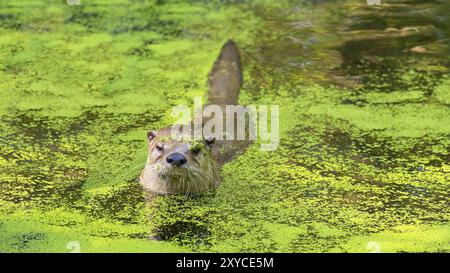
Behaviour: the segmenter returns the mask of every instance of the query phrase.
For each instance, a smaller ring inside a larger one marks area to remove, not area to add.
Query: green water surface
[[[333,1],[183,1],[81,0],[81,6],[70,6],[65,1],[33,0],[21,1],[3,0],[0,7],[0,252],[71,252],[74,244],[83,252],[188,252],[192,251],[225,252],[450,252],[450,76],[450,4],[446,1],[382,1],[381,6],[370,6],[363,0]],[[141,188],[135,180],[146,159],[146,131],[171,125],[170,108],[178,104],[193,105],[193,96],[203,96],[207,90],[206,77],[222,45],[230,37],[241,47],[245,82],[240,99],[241,104],[280,105],[280,147],[272,152],[261,151],[257,142],[222,169],[224,181],[216,191],[187,198],[183,196],[158,197],[151,202],[144,202]]]

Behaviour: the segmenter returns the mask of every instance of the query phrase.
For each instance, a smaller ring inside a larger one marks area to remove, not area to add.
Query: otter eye
[[[201,149],[199,147],[195,147],[191,149],[191,151],[194,155],[198,155],[200,153]]]
[[[215,141],[215,137],[207,137],[205,140],[206,145],[210,148],[212,147]]]
[[[156,148],[156,150],[160,152],[163,151],[164,147],[163,144],[159,143],[155,146]]]

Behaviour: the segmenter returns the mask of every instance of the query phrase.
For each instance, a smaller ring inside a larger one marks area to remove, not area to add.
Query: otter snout
[[[175,153],[173,153],[168,156],[167,155],[166,162],[173,166],[181,166],[187,162],[187,158],[182,154],[177,152]]]

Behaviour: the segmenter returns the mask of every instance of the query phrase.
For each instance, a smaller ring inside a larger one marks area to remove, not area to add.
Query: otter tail
[[[237,47],[234,41],[228,40],[223,46],[220,53],[211,70],[208,77],[208,84],[209,88],[208,93],[208,104],[225,105],[236,105],[238,100],[240,90],[243,80],[241,68],[240,55]]]

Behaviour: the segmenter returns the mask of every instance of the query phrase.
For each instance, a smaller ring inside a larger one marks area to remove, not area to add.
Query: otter
[[[217,140],[213,137],[206,137],[202,140],[192,140],[181,136],[175,137],[171,135],[171,127],[156,131],[152,130],[147,133],[148,145],[148,154],[145,166],[141,173],[139,180],[145,191],[162,195],[182,193],[187,195],[206,191],[217,187],[221,183],[220,167],[234,157],[238,152],[243,150],[249,145],[249,141],[242,140],[236,141]],[[208,76],[207,105],[218,105],[223,108],[227,105],[236,105],[238,100],[240,91],[243,81],[239,51],[234,41],[228,40],[223,46]]]

